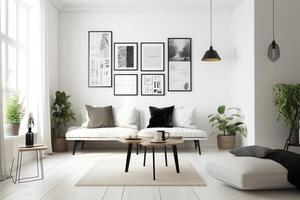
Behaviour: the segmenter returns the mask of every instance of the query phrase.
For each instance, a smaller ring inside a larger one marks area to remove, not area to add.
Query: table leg
[[[20,152],[20,156],[19,167],[18,178],[18,182],[20,182],[21,171],[22,165],[22,152]]]
[[[146,162],[146,157],[147,151],[147,147],[145,145],[144,150],[144,159],[143,166],[145,166]]]
[[[42,151],[39,151],[40,157],[41,173],[42,177],[41,179],[44,179],[44,171],[43,162],[43,158]]]
[[[136,155],[140,154],[139,153],[139,144],[137,142],[136,147]]]
[[[127,156],[126,161],[125,172],[128,172],[130,160],[132,149],[132,143],[129,143],[128,146]]]
[[[168,147],[164,146],[165,159],[165,163],[166,167],[168,166],[167,155],[167,148]]]
[[[37,171],[37,177],[39,177],[39,170],[40,172],[39,167],[39,151],[36,151],[36,157]]]
[[[153,180],[157,179],[155,177],[155,148],[153,145],[152,149],[153,159]]]
[[[177,174],[178,173],[180,173],[179,165],[178,161],[177,146],[176,145],[172,145],[172,146],[174,157],[175,165]]]

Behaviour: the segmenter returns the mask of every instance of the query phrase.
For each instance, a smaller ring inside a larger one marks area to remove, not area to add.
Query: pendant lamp
[[[210,0],[210,46],[209,50],[207,50],[202,59],[202,61],[220,61],[221,59],[217,52],[217,51],[214,50],[212,44],[212,33],[213,35],[212,30],[212,0]]]
[[[274,9],[275,5],[274,4],[274,0],[273,1],[273,40],[269,46],[268,48],[267,57],[273,62],[277,61],[280,57],[280,49],[278,44],[276,43],[275,38],[275,20]]]

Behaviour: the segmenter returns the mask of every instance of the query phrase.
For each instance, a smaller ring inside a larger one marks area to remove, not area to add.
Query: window
[[[23,104],[26,109],[28,85],[28,68],[29,52],[29,19],[30,11],[31,7],[27,5],[24,0],[0,0],[0,12],[1,10],[0,19],[0,31],[1,55],[2,76],[3,98],[4,106],[9,96],[14,95],[19,95],[24,104]]]

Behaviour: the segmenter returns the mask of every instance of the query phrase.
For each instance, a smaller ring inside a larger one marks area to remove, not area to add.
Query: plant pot
[[[5,123],[5,135],[12,136],[17,136],[19,134],[20,124],[21,123]]]
[[[53,138],[52,141],[52,148],[54,152],[66,152],[67,150],[67,144],[65,138]]]
[[[217,138],[217,144],[219,149],[222,150],[230,150],[235,148],[235,135],[218,135]]]

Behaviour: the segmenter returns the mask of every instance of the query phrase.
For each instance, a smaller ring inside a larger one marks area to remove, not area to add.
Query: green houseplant
[[[23,104],[19,102],[19,97],[18,95],[14,95],[9,97],[5,105],[5,133],[8,135],[18,135],[20,126],[20,123],[24,115],[23,106]]]
[[[297,109],[300,109],[300,84],[287,84],[282,83],[274,85],[273,89],[274,99],[274,103],[277,109],[278,117],[277,121],[278,120],[280,120],[284,121],[285,125],[290,129],[292,128],[293,122]],[[295,125],[291,139],[291,143],[295,144],[299,144],[299,116],[298,118]],[[298,116],[300,115],[299,113]]]
[[[63,152],[67,150],[67,147],[65,139],[66,127],[67,123],[71,121],[71,120],[75,120],[75,114],[72,110],[71,107],[71,103],[69,100],[70,96],[67,96],[65,92],[57,91],[56,91],[55,95],[55,99],[51,108],[52,133],[52,138],[53,150],[56,152]]]
[[[235,138],[236,134],[239,134],[246,138],[247,134],[247,129],[244,123],[243,122],[243,117],[239,108],[228,108],[227,110],[225,105],[222,105],[217,108],[218,113],[216,114],[212,114],[208,116],[209,122],[210,125],[214,128],[218,130],[218,132],[212,132],[215,133],[221,133],[222,134],[218,134],[217,139],[218,148],[221,149],[233,149],[235,146]]]

